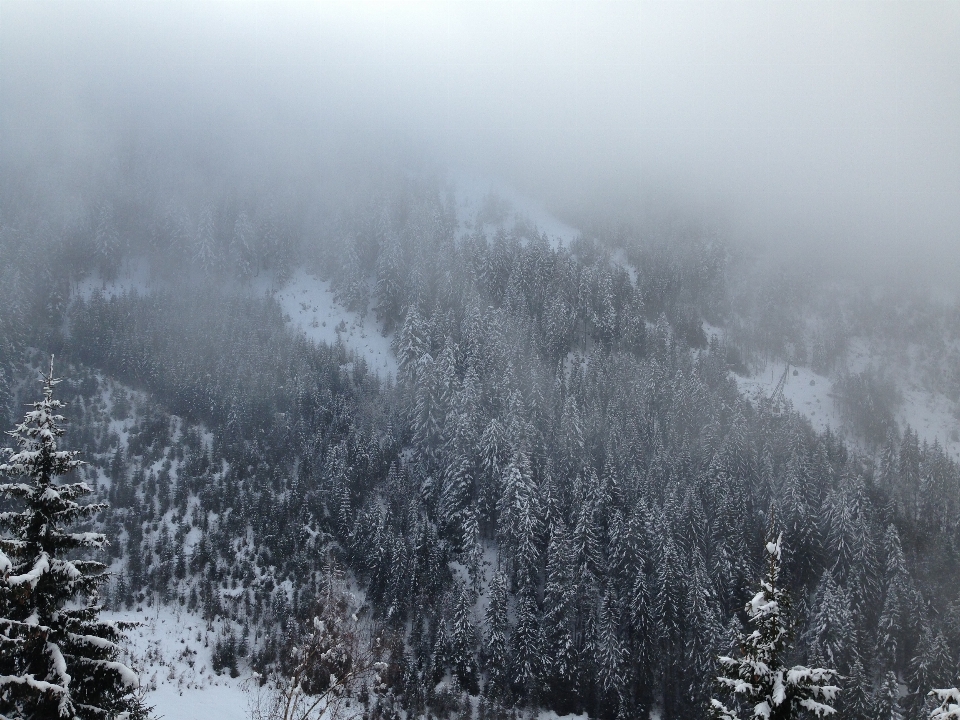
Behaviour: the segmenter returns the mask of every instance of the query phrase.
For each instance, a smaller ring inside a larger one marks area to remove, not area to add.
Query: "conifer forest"
[[[797,107],[748,106],[736,122],[677,53],[690,48],[669,29],[746,37],[802,98],[787,52],[755,39],[795,26],[758,6],[643,7],[668,40],[638,23],[637,73],[649,72],[642,111],[600,81],[601,54],[630,78],[627,46],[592,38],[619,25],[624,4],[481,9],[467,3],[349,6],[156,4],[149,18],[118,4],[55,6],[0,1],[0,415],[5,431],[0,458],[0,718],[151,718],[289,720],[723,719],[951,720],[960,711],[960,278],[956,117],[939,105],[918,119],[904,110],[875,119],[954,138],[929,155],[919,142],[880,149]],[[738,126],[778,127],[787,116],[855,166],[898,158],[886,200],[867,200],[866,175],[845,165],[825,179],[784,138],[750,150]],[[958,62],[956,6],[888,4],[879,23],[907,49]],[[707,151],[699,171],[686,163],[707,142],[675,118],[665,79],[694,88],[717,145],[745,148]],[[542,24],[576,46],[569,92],[553,85],[552,43],[531,29]],[[577,130],[542,117],[524,82],[570,100]],[[811,93],[835,113],[874,108],[877,96]],[[890,96],[904,107],[943,79],[917,59],[919,83]],[[716,92],[768,100],[777,94],[757,76],[746,90],[724,74]],[[619,106],[656,140],[636,140],[612,109]],[[844,44],[796,20],[829,54]],[[834,78],[803,54],[812,87]],[[901,232],[916,211],[924,241]],[[486,103],[516,103],[509,123]],[[778,164],[767,186],[747,176]],[[831,10],[799,3],[796,17]],[[178,37],[191,51],[165,56]],[[837,4],[858,23],[860,6]],[[498,46],[503,22],[517,32]],[[924,185],[912,163],[937,177]]]

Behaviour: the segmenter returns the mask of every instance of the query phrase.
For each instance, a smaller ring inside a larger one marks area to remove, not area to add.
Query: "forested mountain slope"
[[[55,230],[21,206],[4,215],[0,356],[8,412],[32,391],[33,364],[53,351],[71,365],[62,398],[71,402],[69,443],[91,463],[88,473],[112,504],[100,522],[112,538],[113,604],[180,603],[226,625],[217,656],[222,669],[269,666],[314,606],[331,560],[347,570],[366,598],[365,618],[389,637],[388,687],[369,703],[371,717],[395,717],[400,709],[446,715],[462,707],[462,692],[481,696],[495,714],[517,704],[604,717],[702,718],[720,653],[728,653],[743,621],[743,605],[759,574],[763,541],[771,527],[783,529],[786,579],[794,598],[798,658],[833,665],[844,677],[840,717],[871,719],[890,698],[889,672],[897,673],[910,717],[920,718],[926,692],[954,682],[960,661],[960,468],[941,448],[889,427],[881,453],[865,455],[778,404],[743,397],[732,374],[767,346],[745,331],[750,317],[728,292],[728,253],[721,243],[693,238],[643,242],[620,233],[553,244],[532,225],[509,217],[460,219],[455,197],[429,182],[412,182],[348,208],[279,210],[227,197],[194,210],[123,194]],[[339,303],[391,336],[398,370],[378,376],[346,344],[317,345],[290,327],[275,293],[299,268],[329,280]],[[143,261],[153,277],[143,291],[76,293],[82,278],[110,279]],[[730,331],[707,341],[703,321]]]

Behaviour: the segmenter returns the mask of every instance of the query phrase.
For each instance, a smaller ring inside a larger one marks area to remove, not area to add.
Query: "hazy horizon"
[[[307,185],[344,169],[411,165],[499,178],[575,222],[654,223],[676,216],[710,227],[729,240],[823,264],[918,272],[920,278],[953,279],[960,268],[960,7],[950,3],[403,3],[166,3],[142,4],[5,2],[0,5],[0,148],[6,184],[32,182],[73,195],[88,195],[132,165],[160,163],[182,189],[219,183],[228,186]],[[328,178],[321,191],[336,192]]]

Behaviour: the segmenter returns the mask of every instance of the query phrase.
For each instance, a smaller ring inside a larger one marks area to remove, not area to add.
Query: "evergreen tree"
[[[509,674],[510,660],[507,642],[508,625],[506,577],[500,572],[496,572],[489,588],[490,597],[486,620],[488,628],[488,636],[486,646],[487,673],[486,694],[493,699],[507,699],[509,692]]]
[[[812,626],[810,630],[812,650],[814,662],[828,665],[845,674],[849,672],[856,657],[854,619],[851,612],[849,595],[844,588],[837,585],[831,572],[827,570],[824,574],[819,586],[813,610]]]
[[[205,274],[210,275],[218,269],[219,259],[216,244],[214,215],[212,207],[205,207],[201,213],[199,220],[194,243],[194,260]]]
[[[241,210],[236,217],[233,234],[231,238],[230,247],[236,277],[242,281],[248,281],[257,270],[254,264],[255,258],[255,252],[253,247],[254,239],[254,228],[246,212]]]
[[[513,640],[514,653],[513,680],[523,698],[529,701],[535,701],[541,676],[542,658],[539,645],[539,635],[540,617],[532,587],[524,586],[520,591],[517,602],[517,620]]]
[[[762,718],[766,720],[790,720],[803,708],[819,717],[835,713],[831,704],[837,696],[838,688],[830,683],[837,675],[833,670],[800,666],[787,667],[786,662],[790,647],[791,632],[788,619],[790,600],[788,591],[778,586],[781,566],[782,535],[766,544],[767,570],[759,591],[746,605],[746,613],[755,630],[740,637],[740,659],[720,656],[720,665],[728,671],[717,679],[719,684],[733,695],[736,703],[732,709],[715,699],[711,700],[713,715],[718,720],[740,720],[744,718]]]
[[[887,671],[883,677],[873,696],[873,711],[871,717],[877,720],[904,720],[904,714],[900,702],[900,689],[895,672]]]
[[[617,599],[609,588],[602,598],[598,620],[597,665],[598,689],[601,699],[608,708],[619,708],[624,692],[624,665],[625,655],[619,635],[619,609]]]
[[[459,584],[455,590],[455,603],[452,627],[450,635],[451,646],[450,653],[454,672],[462,687],[472,693],[477,692],[477,673],[475,653],[476,639],[476,632],[471,616],[472,595],[465,585]]]
[[[884,597],[878,623],[877,649],[882,659],[890,666],[897,669],[905,669],[908,659],[908,646],[916,633],[916,612],[921,601],[908,572],[898,532],[892,524],[886,531],[884,539],[884,549],[886,557],[883,586]]]
[[[916,653],[909,666],[908,678],[912,691],[908,704],[911,717],[920,718],[926,715],[924,711],[927,689],[939,687],[948,682],[952,673],[952,658],[942,633],[933,631],[928,625],[922,629]]]
[[[541,646],[543,650],[545,663],[544,671],[548,694],[562,702],[571,693],[575,664],[572,628],[572,611],[569,594],[571,590],[572,572],[569,566],[570,558],[569,540],[565,525],[561,519],[553,526],[547,553],[547,565],[544,595],[544,611],[541,626]]]
[[[693,568],[688,588],[688,596],[685,606],[685,660],[690,684],[687,690],[687,695],[695,706],[702,706],[710,696],[710,677],[716,666],[715,660],[718,643],[723,633],[716,611],[717,604],[714,590],[706,571],[702,557],[697,551],[693,560]]]
[[[122,716],[144,718],[148,713],[134,693],[139,681],[130,669],[118,662],[120,631],[115,625],[97,619],[101,608],[97,589],[105,579],[104,564],[76,557],[103,548],[107,540],[99,533],[70,531],[69,527],[96,514],[106,506],[95,503],[81,504],[77,501],[93,493],[85,483],[61,484],[56,480],[83,465],[73,451],[58,450],[58,440],[64,433],[61,401],[52,398],[58,379],[54,379],[52,361],[49,375],[44,375],[43,399],[30,405],[24,420],[9,433],[16,443],[0,472],[19,481],[0,485],[0,494],[13,509],[0,513],[0,626],[0,716],[12,718],[69,718],[82,720]]]
[[[858,657],[853,662],[850,672],[844,681],[844,688],[838,708],[840,716],[845,720],[873,720],[870,707],[869,682],[862,663]]]

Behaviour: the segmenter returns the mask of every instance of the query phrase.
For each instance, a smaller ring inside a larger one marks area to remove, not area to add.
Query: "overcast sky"
[[[529,2],[357,3],[45,3],[0,1],[0,148],[7,173],[31,167],[108,170],[128,145],[147,144],[202,171],[204,164],[217,164],[239,176],[268,166],[297,177],[335,153],[363,161],[396,150],[458,171],[497,176],[563,211],[637,218],[643,206],[667,205],[709,220],[729,236],[814,254],[887,259],[895,265],[960,268],[960,2],[721,2],[651,3]]]

